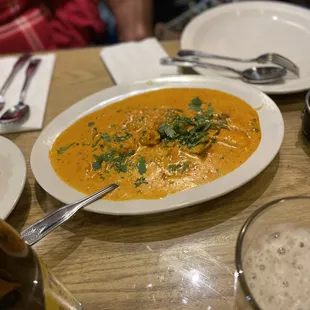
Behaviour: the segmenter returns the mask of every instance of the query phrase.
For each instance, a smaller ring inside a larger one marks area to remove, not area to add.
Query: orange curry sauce
[[[143,199],[156,199],[210,182],[232,171],[245,162],[257,148],[261,139],[258,113],[243,100],[223,92],[206,89],[189,89],[171,88],[149,92],[131,97],[108,106],[82,118],[65,130],[56,140],[50,152],[50,160],[55,171],[62,180],[74,188],[87,194],[91,194],[111,183],[120,184],[119,188],[106,196],[107,199],[116,200]]]

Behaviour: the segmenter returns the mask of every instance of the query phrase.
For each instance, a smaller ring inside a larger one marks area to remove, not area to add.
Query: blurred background
[[[178,39],[187,23],[199,14],[223,3],[239,2],[236,0],[106,0],[0,0],[0,54],[74,48],[99,45],[106,45],[129,41],[138,41],[155,35],[159,40]],[[290,2],[298,5],[309,6],[309,0],[287,0],[284,2]]]
[[[179,39],[182,31],[188,22],[193,18],[204,11],[224,3],[237,2],[241,0],[152,0],[149,1],[153,3],[149,7],[152,11],[149,17],[151,28],[148,33],[147,29],[145,36],[154,35],[160,40],[164,40]],[[99,9],[102,20],[104,20],[107,26],[107,33],[104,39],[104,43],[107,44],[117,43],[122,40],[118,35],[117,26],[117,22],[105,0],[101,0],[99,4]],[[288,0],[281,2],[286,2],[304,6],[310,6],[310,0]],[[141,0],[147,2],[148,0]]]

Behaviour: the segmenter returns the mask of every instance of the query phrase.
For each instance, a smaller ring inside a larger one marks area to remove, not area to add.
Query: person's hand
[[[152,0],[106,0],[106,2],[110,8],[116,20],[118,34],[120,41],[132,41],[141,40],[152,35],[153,34],[152,23],[153,9]]]

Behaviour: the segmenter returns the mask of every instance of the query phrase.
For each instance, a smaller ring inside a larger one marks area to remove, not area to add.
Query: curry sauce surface
[[[120,187],[105,197],[114,200],[145,199],[156,199],[210,182],[232,171],[246,161],[257,148],[261,139],[258,113],[241,99],[220,91],[205,89],[187,89],[173,88],[149,92],[131,97],[108,106],[79,120],[63,132],[56,140],[50,152],[50,160],[55,171],[62,180],[74,188],[87,194],[91,194],[112,183],[118,183]]]

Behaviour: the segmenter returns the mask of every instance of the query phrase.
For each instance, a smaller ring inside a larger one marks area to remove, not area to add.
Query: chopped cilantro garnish
[[[130,157],[135,154],[133,153],[135,152],[131,152],[127,154],[123,153],[122,153],[117,156],[116,152],[113,150],[109,151],[100,155],[93,155],[94,159],[95,157],[95,162],[92,163],[92,166],[93,170],[98,170],[102,168],[102,163],[105,162],[110,163],[112,168],[114,168],[115,171],[119,173],[122,172],[127,172],[128,170],[128,165],[126,161],[128,157]]]
[[[135,153],[135,151],[130,151],[127,155],[127,157],[133,156]]]
[[[123,142],[132,137],[132,135],[130,133],[126,132],[127,133],[123,136],[115,136],[114,140],[117,142]]]
[[[176,171],[182,167],[182,166],[183,165],[179,164],[174,165],[176,164],[172,164],[168,165],[169,170],[174,171],[172,172]]]
[[[110,151],[105,153],[101,155],[102,160],[106,162],[110,162],[114,159],[115,155],[115,151],[113,150]]]
[[[94,126],[95,123],[93,122],[89,122],[88,125],[88,127],[90,127]]]
[[[212,115],[214,113],[214,109],[212,105],[210,104],[208,104],[208,110],[204,113],[207,115]]]
[[[102,162],[100,163],[104,162],[102,161],[109,162],[113,159],[115,155],[115,151],[112,150],[112,151],[107,152],[100,155],[93,155],[93,156],[96,160],[98,162]]]
[[[144,175],[142,174],[146,173],[147,170],[144,157],[142,156],[139,157],[138,165],[138,167],[137,165],[140,175]]]
[[[94,159],[95,157],[95,162],[92,163],[92,166],[93,170],[97,170],[101,169],[103,161],[104,162],[110,162],[114,159],[115,155],[115,151],[113,150],[108,152],[107,152],[100,155],[93,155]]]
[[[105,141],[110,142],[112,140],[110,136],[106,133],[103,133],[101,136]]]
[[[190,162],[186,162],[183,164],[172,164],[168,165],[169,170],[173,171],[171,172],[175,172],[179,170],[180,170],[184,173],[188,168],[190,164],[188,163]]]
[[[200,99],[197,97],[191,101],[190,108],[197,111],[197,113],[193,118],[183,115],[175,114],[173,118],[169,118],[169,120],[161,124],[158,130],[161,137],[161,140],[167,143],[175,141],[180,143],[179,144],[188,148],[192,148],[202,143],[204,144],[208,144],[210,140],[209,136],[209,132],[211,129],[219,132],[220,129],[229,129],[226,119],[214,114],[214,110],[211,104],[208,105],[208,109],[204,112],[201,108],[202,103]],[[212,142],[216,142],[215,137]]]
[[[66,146],[62,147],[60,147],[57,151],[57,152],[60,156],[62,154],[75,144],[76,143],[72,143]]]
[[[108,142],[109,142],[113,139],[106,133],[101,134],[100,136],[95,142],[92,146],[95,147],[97,146],[99,142],[103,139]]]
[[[183,173],[189,168],[190,164],[189,162],[185,162],[183,166],[182,171]]]
[[[134,183],[134,185],[136,188],[142,185],[143,184],[148,184],[148,183],[144,177],[141,177],[137,179],[136,180]]]
[[[175,138],[176,134],[176,133],[172,126],[167,123],[162,123],[159,129],[158,128],[158,132],[159,132],[161,136],[166,136],[171,139]]]
[[[213,108],[210,104],[209,107],[207,111],[197,114],[194,118],[195,122],[199,125],[205,124],[207,122],[212,120],[213,116]]]
[[[127,172],[128,170],[128,168],[126,164],[127,155],[125,154],[120,154],[119,156],[114,159],[112,166],[116,172],[120,173],[121,172]]]
[[[92,165],[92,169],[96,171],[96,170],[100,170],[102,165],[102,160],[101,162],[95,161],[97,162],[93,162]]]
[[[202,111],[202,108],[201,107],[203,103],[199,97],[196,97],[192,99],[189,105],[189,109],[194,111],[198,112]]]
[[[227,120],[225,119],[220,119],[218,122],[219,127],[226,129],[230,129],[228,127]]]

